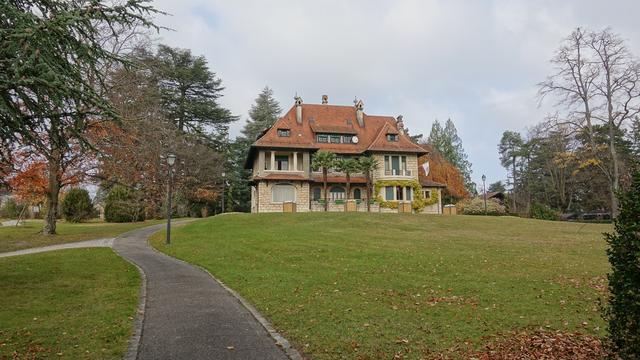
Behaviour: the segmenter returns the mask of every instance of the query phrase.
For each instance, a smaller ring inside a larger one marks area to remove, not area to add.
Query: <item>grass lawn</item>
[[[603,335],[605,325],[599,313],[598,300],[602,297],[608,265],[602,233],[612,229],[611,225],[553,222],[507,217],[440,216],[381,214],[308,213],[304,214],[244,214],[221,216],[195,222],[176,229],[171,247],[164,246],[162,232],[153,236],[153,245],[171,255],[205,267],[251,302],[299,349],[314,359],[359,358],[419,358],[445,354],[455,357],[509,331],[542,329]]]
[[[40,233],[43,225],[43,220],[27,220],[25,226],[0,226],[0,252],[5,252],[28,248],[64,243],[75,242],[92,239],[114,237],[122,233],[138,228],[162,222],[165,220],[154,220],[132,223],[108,223],[100,221],[95,221],[77,224],[73,223],[68,223],[62,220],[58,221],[57,228],[57,235],[51,236],[45,236]]]
[[[29,359],[52,358],[77,359],[121,359],[126,351],[137,306],[140,281],[137,269],[117,256],[110,248],[64,250],[45,253],[5,258],[0,259],[0,358]]]

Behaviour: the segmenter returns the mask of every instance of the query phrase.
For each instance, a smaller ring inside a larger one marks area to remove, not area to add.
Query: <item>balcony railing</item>
[[[385,175],[388,176],[412,176],[412,174],[411,170],[403,169],[405,170],[399,169],[393,169],[389,170],[385,170]]]

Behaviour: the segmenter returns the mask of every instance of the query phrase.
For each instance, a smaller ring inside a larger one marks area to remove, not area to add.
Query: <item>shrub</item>
[[[1,210],[0,211],[0,217],[13,219],[18,218],[24,207],[24,206],[17,203],[16,202],[13,198],[8,198],[3,205]]]
[[[137,198],[136,194],[134,191],[122,186],[116,185],[109,192],[105,200],[104,216],[107,222],[132,222],[144,220],[144,213],[142,204]]]
[[[633,177],[632,185],[628,191],[619,193],[620,213],[614,221],[615,227],[615,233],[606,235],[608,246],[607,253],[612,270],[608,277],[610,295],[608,305],[604,312],[609,324],[608,328],[612,353],[622,359],[640,359],[640,219],[640,172],[636,172]]]
[[[558,220],[560,215],[557,211],[551,208],[547,205],[539,203],[532,203],[530,210],[530,217],[535,219],[548,220]]]
[[[459,213],[467,215],[485,215],[484,198],[475,197],[477,198],[468,199],[463,201],[456,204],[457,210]],[[497,200],[491,199],[487,199],[487,208],[486,215],[492,215],[497,216],[506,214],[506,210],[504,205],[500,204]]]
[[[62,214],[65,220],[72,222],[81,222],[90,218],[93,213],[93,205],[86,189],[74,188],[67,193],[62,202]]]

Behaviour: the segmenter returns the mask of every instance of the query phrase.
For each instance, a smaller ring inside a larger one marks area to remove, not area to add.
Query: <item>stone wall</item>
[[[424,208],[422,212],[422,213],[427,214],[442,214],[442,192],[441,188],[427,188],[431,191],[437,191],[438,195],[438,202],[435,204],[429,205]]]
[[[345,212],[345,204],[335,204],[334,202],[330,202],[328,208],[328,212]],[[311,201],[311,212],[324,212],[324,207],[322,203],[315,201]],[[366,204],[364,201],[357,205],[357,212],[367,212]],[[370,208],[372,213],[375,212],[380,212],[380,208],[378,204],[371,204]]]
[[[257,207],[257,212],[283,212],[283,203],[272,202],[272,189],[273,185],[280,184],[285,182],[273,181],[260,181],[257,185],[257,191],[251,194],[258,194]],[[309,212],[309,185],[307,182],[297,181],[295,182],[287,182],[286,183],[294,186],[296,194],[295,198],[296,200],[296,212]],[[252,206],[252,212],[256,211]],[[256,200],[252,199],[252,203]]]

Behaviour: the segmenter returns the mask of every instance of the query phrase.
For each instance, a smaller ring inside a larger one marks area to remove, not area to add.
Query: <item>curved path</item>
[[[142,270],[146,279],[146,290],[142,292],[146,300],[141,329],[136,329],[136,333],[141,335],[139,346],[131,351],[128,357],[139,359],[241,359],[245,360],[258,359],[289,359],[265,329],[241,302],[203,270],[158,252],[151,248],[147,241],[149,236],[165,225],[155,225],[126,233],[115,239],[113,247],[118,254],[139,266]]]
[[[98,239],[75,242],[58,244],[46,246],[31,248],[24,249],[8,252],[4,252],[0,253],[0,258],[38,253],[58,250],[80,248],[103,247],[112,247],[114,238],[101,238],[103,239]]]

